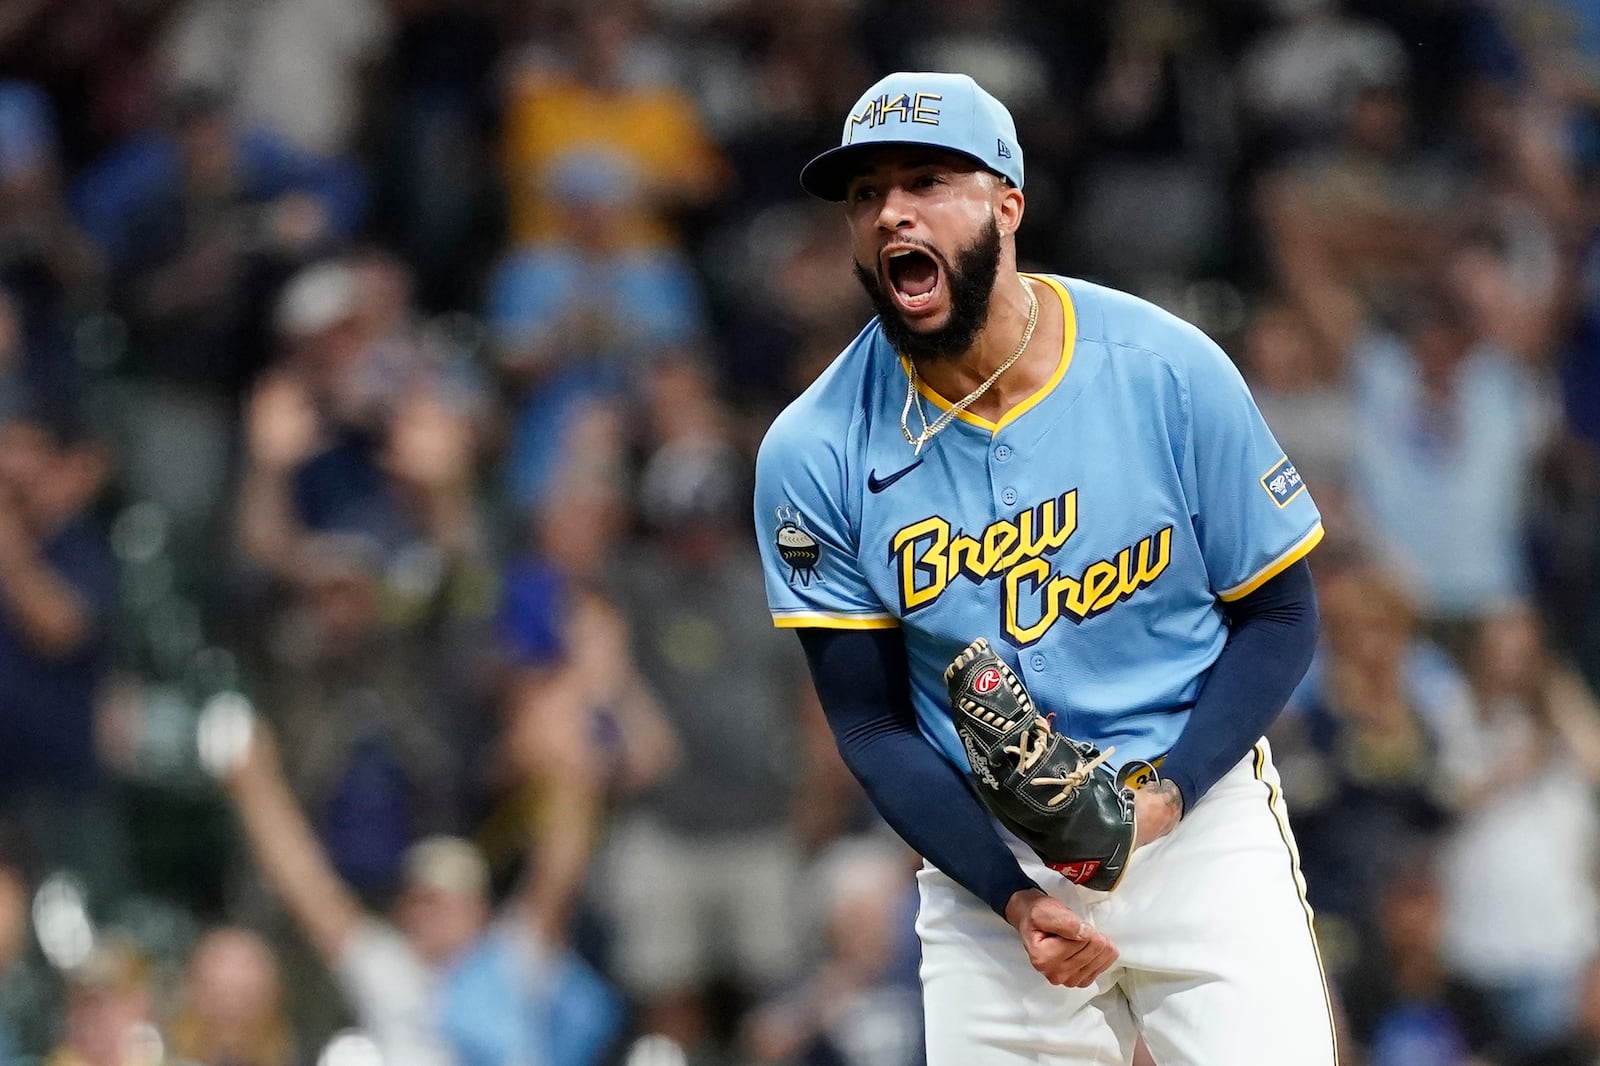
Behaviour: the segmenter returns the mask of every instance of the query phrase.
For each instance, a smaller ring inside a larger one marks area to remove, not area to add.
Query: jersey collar
[[[995,423],[966,411],[959,412],[955,419],[986,431],[993,435],[1014,422],[1045,399],[1063,380],[1072,361],[1077,339],[1077,321],[1073,299],[1067,289],[1052,276],[1024,272],[1023,276],[1045,285],[1057,295],[1063,312],[1063,339],[1062,350],[1056,367],[1048,379],[1033,393],[1008,411]],[[942,412],[951,409],[952,404],[919,379],[918,390],[922,397]],[[902,368],[909,378],[910,367],[905,355],[899,355]]]

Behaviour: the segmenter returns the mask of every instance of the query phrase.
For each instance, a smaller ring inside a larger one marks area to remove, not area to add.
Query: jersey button
[[[1010,448],[1004,444],[1000,444],[994,450],[993,454],[996,461],[1000,462],[1004,462],[1008,461],[1012,453]]]
[[[1001,496],[1002,501],[1006,506],[1014,505],[1018,498],[1016,489],[1008,487],[1002,491]]]
[[[1036,653],[1030,657],[1030,666],[1036,671],[1042,671],[1045,667],[1046,663],[1046,659],[1044,655]]]

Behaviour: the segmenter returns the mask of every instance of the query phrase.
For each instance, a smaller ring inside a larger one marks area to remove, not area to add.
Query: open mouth
[[[897,247],[887,252],[885,272],[896,300],[906,312],[916,312],[927,308],[933,301],[941,286],[941,272],[938,262],[926,253],[910,247]]]

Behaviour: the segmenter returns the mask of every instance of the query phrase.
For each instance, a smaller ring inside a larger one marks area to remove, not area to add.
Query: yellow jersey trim
[[[1258,742],[1253,748],[1253,769],[1256,780],[1267,787],[1269,809],[1277,825],[1280,836],[1289,854],[1292,878],[1305,916],[1315,959],[1321,981],[1325,1005],[1328,1014],[1329,1034],[1333,1052],[1332,1062],[1339,1062],[1337,1028],[1326,972],[1315,930],[1313,911],[1308,900],[1306,885],[1300,864],[1299,856],[1284,816],[1280,811],[1280,791],[1263,775],[1268,758],[1265,742]]]
[[[1319,520],[1313,529],[1281,555],[1243,583],[1218,593],[1218,597],[1225,601],[1237,600],[1251,593],[1301,559],[1317,546],[1324,537],[1324,528]]]
[[[1015,421],[1039,403],[1055,389],[1064,378],[1071,363],[1077,337],[1075,306],[1068,290],[1053,278],[1024,272],[1022,276],[1043,284],[1056,292],[1063,310],[1063,340],[1062,351],[1058,364],[1048,380],[1035,392],[1004,414],[998,422],[991,422],[967,411],[960,411],[955,418],[993,434]],[[919,378],[918,390],[921,395],[941,411],[948,411],[954,406]],[[909,377],[910,367],[906,357],[901,355],[902,366]]]
[[[900,622],[892,616],[827,614],[818,612],[772,614],[773,623],[776,628],[817,628],[847,630],[867,630],[897,628]]]

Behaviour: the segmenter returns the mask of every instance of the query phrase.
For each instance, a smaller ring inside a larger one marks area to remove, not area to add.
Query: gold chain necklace
[[[1013,353],[983,382],[965,397],[943,413],[930,425],[927,420],[920,399],[918,387],[919,379],[914,360],[907,358],[908,374],[908,391],[901,418],[902,433],[906,441],[914,446],[914,455],[919,455],[922,447],[972,404],[988,391],[998,378],[1020,358],[1030,341],[1038,320],[1039,300],[1032,287],[1019,278],[1030,300],[1028,320],[1020,341]],[[914,404],[922,425],[921,432],[914,437],[909,428],[909,414]]]

